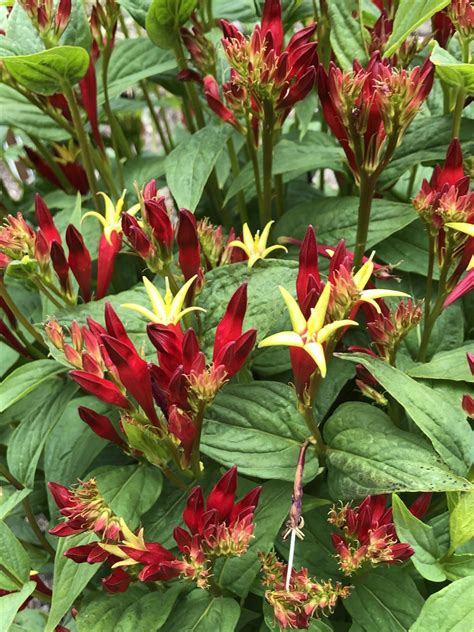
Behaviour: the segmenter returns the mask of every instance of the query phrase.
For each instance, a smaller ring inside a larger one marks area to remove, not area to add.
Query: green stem
[[[191,468],[196,479],[200,478],[202,474],[200,464],[200,445],[203,421],[204,416],[205,404],[201,402],[200,407],[193,420],[195,425],[196,431],[191,454],[191,463],[190,461]]]
[[[250,125],[247,125],[247,149],[251,160],[254,173],[254,177],[256,189],[260,218],[262,218],[263,212],[263,200],[261,184],[260,170],[257,153],[253,140]]]
[[[47,288],[39,278],[33,278],[33,282],[41,293],[43,293],[50,302],[54,304],[57,308],[61,309],[65,306],[59,302]]]
[[[230,160],[233,178],[237,179],[240,173],[240,167],[234,144],[232,137],[229,137],[227,143],[227,147]],[[237,195],[237,205],[240,219],[243,224],[248,222],[248,215],[245,200],[245,196],[242,190]]]
[[[73,90],[70,84],[66,79],[61,81],[62,90],[69,107],[80,147],[82,159],[86,173],[95,208],[99,212],[99,207],[97,195],[98,191],[94,170],[90,144],[88,137],[83,125],[76,98]]]
[[[433,277],[435,258],[436,255],[435,250],[435,239],[431,232],[429,234],[429,257],[427,273],[427,278],[425,294],[424,328],[426,328],[428,323],[430,319],[431,305],[433,284]]]
[[[262,136],[263,166],[263,206],[260,220],[262,229],[272,218],[272,206],[273,184],[272,170],[273,156],[273,140],[274,122],[273,105],[269,100],[265,100],[263,105],[264,113]]]
[[[459,138],[460,132],[461,120],[463,112],[465,100],[465,90],[463,85],[458,88],[455,105],[453,113],[452,132],[452,138]]]
[[[0,281],[0,296],[4,301],[16,318],[21,324],[32,336],[32,337],[44,347],[45,345],[44,340],[42,336],[17,306],[8,291],[2,279]]]
[[[152,103],[148,89],[145,81],[141,81],[140,84],[144,97],[148,107],[151,119],[158,134],[166,154],[170,153],[171,149],[168,143],[167,138],[157,114]]]
[[[160,108],[159,113],[161,118],[163,122],[164,128],[165,128],[169,146],[171,151],[175,146],[172,134],[166,115],[164,108]]]
[[[274,177],[275,184],[276,202],[276,207],[277,217],[281,218],[285,211],[285,189],[283,179],[283,174],[279,174]]]
[[[25,497],[22,502],[25,513],[29,523],[33,531],[44,549],[54,558],[56,552],[50,544],[41,530],[37,522],[31,507],[31,505],[28,497]],[[0,475],[5,478],[8,482],[18,490],[22,490],[26,488],[21,482],[16,479],[4,465],[0,464]]]
[[[410,177],[407,188],[407,199],[410,200],[412,196],[418,170],[418,164],[417,164],[413,166],[411,170]]]
[[[356,243],[354,254],[354,260],[353,264],[356,268],[360,267],[366,248],[372,203],[375,191],[375,179],[370,176],[364,171],[362,171],[360,177],[359,199],[358,220]]]

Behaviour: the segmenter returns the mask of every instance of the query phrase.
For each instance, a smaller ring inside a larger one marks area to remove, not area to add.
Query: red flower
[[[185,209],[180,209],[179,222],[176,234],[179,252],[178,257],[179,264],[186,281],[196,275],[201,279],[202,277],[200,247],[195,216],[189,211]]]
[[[106,577],[102,579],[102,586],[106,592],[115,593],[120,593],[124,592],[128,589],[129,585],[132,580],[132,576],[125,571],[120,567],[114,569],[111,574]]]
[[[94,433],[103,438],[114,443],[120,447],[124,447],[125,443],[118,434],[109,418],[104,415],[102,415],[89,408],[83,406],[79,406],[78,411],[80,418],[92,429]]]
[[[111,231],[109,240],[105,234],[101,235],[99,243],[97,280],[96,295],[97,300],[105,296],[111,282],[114,269],[115,259],[121,248],[122,242],[122,236],[116,231]]]
[[[62,240],[59,232],[56,227],[52,216],[47,206],[41,196],[37,192],[35,195],[35,217],[41,232],[50,246],[53,241],[55,241],[61,244]]]
[[[128,400],[114,383],[104,378],[98,377],[85,371],[73,370],[68,373],[76,383],[87,392],[95,396],[102,401],[121,408],[127,409],[132,408]]]
[[[92,262],[89,250],[85,245],[82,235],[71,223],[66,230],[66,240],[69,250],[68,263],[78,283],[83,300],[86,302],[90,301],[91,297]]]
[[[242,555],[247,549],[254,530],[253,518],[262,487],[255,488],[236,504],[235,497],[237,481],[237,468],[233,467],[225,474],[221,478],[211,491],[205,503],[201,487],[195,487],[189,496],[186,507],[183,513],[183,519],[189,531],[177,526],[174,531],[174,536],[180,550],[184,555],[190,555],[193,547],[193,537],[199,543],[199,547],[205,554],[217,556],[224,555]]]
[[[329,514],[329,522],[343,531],[343,536],[333,533],[331,537],[337,553],[341,570],[347,575],[353,574],[364,564],[375,566],[381,563],[391,564],[409,559],[414,552],[409,544],[399,542],[393,521],[391,508],[386,508],[386,495],[366,497],[362,503],[354,509],[347,504],[338,512],[334,507]],[[420,519],[426,512],[431,499],[430,493],[420,495],[410,508],[411,513]]]

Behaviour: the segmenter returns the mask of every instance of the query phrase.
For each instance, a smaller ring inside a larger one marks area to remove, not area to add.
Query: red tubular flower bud
[[[254,347],[256,342],[257,330],[255,329],[250,329],[234,341],[230,343],[223,349],[223,353],[218,358],[218,363],[223,365],[226,374],[226,378],[230,378],[240,371]]]
[[[233,509],[237,484],[237,467],[234,466],[224,474],[211,491],[207,499],[207,503],[206,505],[207,511],[214,510],[217,512],[217,519],[220,521],[227,519],[230,515]]]
[[[37,233],[35,243],[35,257],[41,269],[45,270],[48,266],[50,261],[50,246],[47,240],[40,229]]]
[[[67,508],[70,503],[70,492],[66,487],[54,482],[50,481],[48,484],[48,488],[53,497],[54,500],[59,509]]]
[[[84,371],[74,370],[68,373],[76,383],[82,388],[102,401],[126,409],[131,409],[130,403],[117,386],[109,380],[92,375]]]
[[[61,287],[65,293],[70,290],[69,281],[69,266],[62,246],[56,241],[52,241],[50,254],[53,267],[59,279]]]
[[[231,298],[228,304],[224,315],[218,324],[215,334],[214,353],[214,362],[219,354],[228,343],[236,340],[242,334],[242,328],[247,306],[247,283],[243,283],[235,292]]]
[[[79,406],[78,411],[80,418],[91,428],[94,433],[103,438],[114,443],[120,447],[125,447],[125,442],[120,437],[109,418],[104,415],[102,415],[91,409],[83,406]]]
[[[197,429],[192,419],[184,412],[174,405],[170,407],[168,414],[168,431],[179,440],[183,449],[186,462],[189,460],[196,435],[196,431]]]
[[[194,216],[189,210],[181,209],[177,233],[177,240],[179,252],[178,257],[179,264],[186,281],[200,272],[201,259],[200,246],[196,224],[196,220]]]
[[[67,558],[72,560],[77,563],[90,563],[88,564],[100,563],[104,561],[109,557],[109,553],[100,547],[98,544],[93,543],[69,548],[64,554]]]
[[[207,102],[211,110],[225,122],[229,123],[235,127],[239,126],[238,122],[232,110],[225,106],[220,96],[217,82],[213,76],[208,75],[203,79],[204,92]]]
[[[92,265],[91,257],[89,251],[86,247],[81,233],[70,223],[66,231],[66,241],[69,249],[68,262],[71,269],[78,283],[83,301],[88,302],[91,298],[91,287]]]
[[[102,335],[102,341],[112,362],[117,369],[121,382],[142,407],[152,424],[159,427],[160,425],[154,406],[151,382],[147,362],[140,357],[135,349],[108,335]]]
[[[132,246],[142,258],[146,259],[150,254],[152,250],[152,246],[149,240],[140,226],[136,218],[125,212],[122,216],[122,229]]]
[[[273,49],[278,53],[280,53],[283,45],[283,28],[282,17],[281,0],[266,0],[264,6],[261,27],[264,37],[269,31],[272,37]]]
[[[60,245],[62,242],[61,237],[56,227],[52,216],[47,206],[41,196],[37,192],[35,195],[35,214],[36,220],[41,231],[50,246],[53,241],[57,241]]]
[[[321,281],[318,264],[318,250],[314,228],[310,225],[307,229],[299,254],[299,266],[296,284],[297,296],[300,307],[304,304],[307,296],[310,291],[315,290],[319,293],[320,291]],[[308,318],[310,314],[303,314]]]
[[[192,534],[197,533],[199,530],[205,509],[202,491],[201,487],[194,487],[188,498],[183,514],[183,519],[186,525],[190,530]]]
[[[167,211],[164,197],[157,199],[145,199],[144,208],[145,206],[145,217],[152,230],[154,237],[158,243],[164,250],[167,254],[171,250],[174,238],[174,232],[170,217]]]
[[[144,201],[152,200],[153,199],[157,197],[157,188],[156,179],[151,179],[145,186],[143,192],[143,197]]]
[[[120,593],[125,592],[128,588],[133,578],[125,571],[120,567],[113,570],[111,574],[102,579],[102,584],[103,588],[106,592],[115,593]]]
[[[71,0],[60,0],[57,10],[55,19],[56,29],[58,33],[62,33],[68,25],[71,13]]]
[[[6,344],[15,350],[21,355],[29,359],[32,358],[31,357],[27,349],[19,342],[15,336],[10,330],[4,321],[0,317],[0,339],[4,338],[3,339]]]
[[[108,334],[114,338],[118,339],[122,343],[130,347],[134,350],[135,348],[127,333],[123,324],[113,307],[111,303],[107,302],[105,306],[104,314],[106,330],[100,328],[100,331],[96,328],[95,332],[96,336],[102,336],[102,334]]]
[[[102,234],[99,244],[97,281],[96,294],[96,299],[103,298],[106,294],[112,279],[116,257],[121,248],[122,242],[121,236],[117,231],[112,231],[109,242],[104,234]]]

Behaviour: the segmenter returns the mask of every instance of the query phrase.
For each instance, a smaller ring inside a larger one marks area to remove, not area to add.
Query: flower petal
[[[319,342],[311,342],[304,345],[304,349],[313,359],[318,367],[322,377],[324,378],[327,372],[327,368],[325,354],[324,349]]]
[[[262,340],[258,345],[259,348],[263,347],[274,346],[286,346],[303,347],[304,345],[303,341],[300,335],[293,331],[284,331],[272,335]]]
[[[328,280],[315,306],[311,311],[311,314],[308,320],[307,327],[310,334],[318,332],[323,327],[329,302],[331,291],[331,284]]]
[[[299,334],[302,334],[306,330],[307,326],[306,320],[297,302],[283,286],[279,286],[280,291],[286,304],[290,317],[293,328],[293,330]]]
[[[317,342],[322,344],[336,331],[341,328],[349,326],[358,326],[357,322],[353,320],[346,319],[333,322],[326,325],[318,332],[317,337]]]

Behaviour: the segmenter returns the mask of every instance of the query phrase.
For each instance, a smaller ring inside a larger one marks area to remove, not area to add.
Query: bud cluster
[[[409,559],[413,555],[414,551],[409,544],[399,542],[394,527],[391,508],[386,508],[386,496],[369,496],[358,506],[354,508],[347,504],[339,508],[334,507],[329,511],[328,522],[339,529],[341,533],[332,533],[331,536],[341,570],[344,574],[349,576],[362,569],[378,566],[383,563],[391,564]],[[432,494],[422,494],[410,508],[411,513],[420,518],[425,514]]]
[[[474,7],[471,0],[452,0],[450,5],[447,6],[446,12],[461,40],[463,40],[468,47],[470,43],[474,38]]]
[[[67,26],[69,22],[71,11],[71,0],[60,0],[56,9],[53,0],[20,0],[21,5],[30,18],[32,22],[42,36],[53,37],[57,41]]]
[[[267,588],[265,595],[267,602],[272,606],[276,622],[282,630],[291,629],[307,629],[310,625],[312,618],[321,614],[328,615],[333,611],[339,598],[346,598],[350,593],[350,586],[343,586],[339,581],[334,584],[330,581],[318,581],[311,578],[307,568],[303,568],[298,571],[292,570],[289,588],[285,587],[285,579],[288,572],[288,566],[278,560],[274,552],[267,554],[260,554],[261,570],[263,578],[262,582]]]

